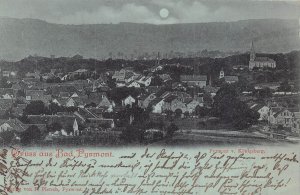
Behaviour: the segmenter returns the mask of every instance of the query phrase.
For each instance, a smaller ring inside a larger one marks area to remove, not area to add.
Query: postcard
[[[39,0],[0,0],[0,195],[57,195],[64,194],[87,195],[114,194],[137,195],[268,195],[300,195],[300,74],[300,1],[243,0]]]

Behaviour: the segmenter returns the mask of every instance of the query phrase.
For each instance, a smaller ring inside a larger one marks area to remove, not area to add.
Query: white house
[[[7,93],[1,96],[3,97],[1,98],[6,99],[13,99],[13,96]]]
[[[156,99],[151,102],[150,101],[150,105],[152,108],[152,112],[155,113],[161,113],[163,112],[164,100],[162,98],[158,98]]]
[[[129,87],[140,88],[141,86],[137,81],[133,81],[129,83],[128,83],[127,87]]]
[[[152,78],[152,76],[143,76],[138,82],[141,84],[145,85],[146,87],[150,85]]]
[[[76,102],[73,98],[69,98],[66,102],[66,107],[75,107],[76,106]]]
[[[130,94],[129,96],[122,100],[122,106],[127,106],[128,105],[132,106],[136,101]]]
[[[268,120],[268,119],[270,108],[267,106],[259,104],[254,104],[254,105],[250,107],[252,109],[256,111],[260,114],[260,118],[257,120]]]

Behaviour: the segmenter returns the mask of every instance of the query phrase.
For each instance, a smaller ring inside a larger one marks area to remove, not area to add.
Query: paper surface
[[[1,170],[5,179],[1,189],[3,194],[3,190],[10,194],[63,194],[67,193],[76,194],[281,194],[285,193],[297,194],[299,187],[299,153],[290,148],[283,149],[279,147],[270,148],[260,147],[213,147],[209,148],[134,148],[113,149],[109,148],[90,149],[86,148],[63,148],[25,149],[8,149],[6,155],[2,150]]]

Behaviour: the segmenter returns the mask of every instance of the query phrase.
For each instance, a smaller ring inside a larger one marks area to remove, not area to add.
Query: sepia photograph
[[[299,143],[300,128],[299,81],[300,59],[300,3],[296,1],[247,1],[149,0],[119,0],[0,0],[0,142],[2,146],[150,146],[223,145],[281,145]]]

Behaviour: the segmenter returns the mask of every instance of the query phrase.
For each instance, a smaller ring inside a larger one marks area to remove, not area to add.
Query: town
[[[248,53],[232,55],[225,57],[182,57],[162,58],[158,51],[156,58],[127,60],[110,58],[106,60],[86,59],[79,55],[71,57],[51,57],[30,56],[18,62],[1,61],[0,102],[0,144],[5,145],[15,144],[28,145],[88,145],[103,146],[108,145],[165,144],[169,145],[186,144],[250,144],[273,143],[293,143],[299,140],[300,124],[299,95],[300,97],[299,79],[297,73],[299,69],[300,52],[295,51],[284,54],[265,54],[256,52],[255,44],[251,42]]]

